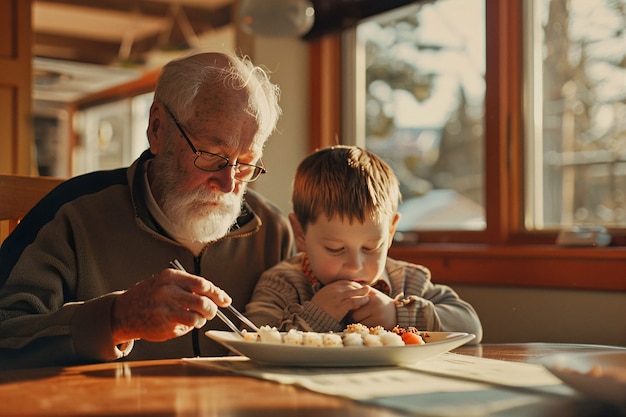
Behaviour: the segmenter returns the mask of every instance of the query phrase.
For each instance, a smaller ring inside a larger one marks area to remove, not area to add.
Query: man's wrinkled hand
[[[225,292],[206,279],[189,273],[168,268],[153,276],[138,283],[133,287],[118,296],[113,305],[112,318],[112,331],[115,344],[123,343],[136,339],[142,339],[150,341],[162,341],[181,336],[196,328],[203,327],[207,320],[214,319],[218,307],[227,307],[233,301]]]

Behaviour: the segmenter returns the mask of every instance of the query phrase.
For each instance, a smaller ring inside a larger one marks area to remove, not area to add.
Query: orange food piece
[[[411,332],[403,332],[401,336],[402,339],[406,346],[407,345],[414,345],[425,344],[424,340],[422,338],[419,334]]]

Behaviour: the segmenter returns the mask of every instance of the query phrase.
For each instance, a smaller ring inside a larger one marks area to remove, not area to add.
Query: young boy
[[[296,171],[292,197],[293,212],[289,216],[294,233],[299,254],[264,272],[256,286],[251,301],[246,308],[246,315],[257,325],[269,325],[284,331],[294,328],[314,332],[343,331],[348,324],[360,323],[370,327],[381,326],[390,331],[396,325],[406,328],[412,326],[422,331],[459,331],[476,334],[475,344],[482,340],[482,327],[475,310],[449,287],[431,283],[429,270],[422,266],[395,260],[387,257],[399,218],[397,211],[400,195],[398,180],[389,166],[373,153],[353,146],[335,146],[315,152],[303,160]]]

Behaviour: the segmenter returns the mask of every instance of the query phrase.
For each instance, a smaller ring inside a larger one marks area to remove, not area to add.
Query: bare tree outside
[[[626,227],[626,0],[535,0],[535,19],[541,21],[541,32],[536,31],[528,38],[541,37],[543,46],[543,62],[535,63],[534,70],[541,74],[543,97],[531,97],[533,108],[542,110],[540,120],[528,119],[529,123],[540,123],[542,135],[529,150],[527,170],[542,170],[543,175],[528,183],[527,198],[530,202],[537,200],[544,202],[536,212],[527,209],[527,227],[539,229],[576,225],[600,225],[608,227]]]
[[[359,25],[356,35],[365,55],[365,142],[367,147],[382,156],[394,169],[401,181],[404,204],[400,230],[427,229],[483,230],[485,226],[484,149],[485,69],[485,0],[437,0],[381,15]],[[532,82],[526,85],[525,124],[525,225],[528,230],[557,229],[573,225],[626,226],[626,0],[529,0],[522,3],[527,8],[524,39],[527,44],[524,69]]]
[[[394,12],[359,26],[357,34],[365,48],[366,60],[366,146],[384,158],[394,169],[400,179],[404,203],[400,230],[418,228],[481,230],[485,228],[484,211],[483,123],[485,87],[485,23],[484,0],[443,0],[406,8],[404,12]]]

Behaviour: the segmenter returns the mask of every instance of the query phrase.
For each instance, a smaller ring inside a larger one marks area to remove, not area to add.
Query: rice
[[[359,334],[362,338],[366,336],[366,335],[370,333],[370,329],[366,326],[360,323],[352,323],[354,324],[349,324],[344,331],[344,335],[348,333],[354,333]]]
[[[253,332],[249,332],[245,329],[243,329],[242,332],[243,336],[245,341],[251,342],[255,342],[258,341],[258,334]]]
[[[353,333],[349,332],[348,333],[344,333],[343,338],[343,345],[346,346],[363,346],[363,339],[361,335],[357,333]]]
[[[416,328],[410,327],[406,329],[397,326],[391,331],[385,330],[382,326],[368,327],[358,322],[347,326],[345,330],[339,333],[330,332],[326,333],[309,332],[295,329],[291,329],[284,333],[279,332],[276,327],[266,326],[261,326],[258,333],[254,333],[243,330],[244,340],[251,342],[259,342],[301,346],[324,347],[337,347],[348,346],[355,347],[364,346],[368,347],[385,346],[400,346],[416,344],[425,344]]]
[[[320,333],[310,332],[304,332],[303,335],[303,345],[305,346],[322,347],[323,345],[323,341],[322,336]]]
[[[370,347],[374,347],[383,346],[380,336],[376,334],[368,334],[363,338],[363,342],[365,346]]]
[[[342,339],[340,335],[335,333],[326,333],[322,335],[323,346],[326,347],[343,347],[343,343]]]
[[[266,325],[260,327],[258,332],[259,336],[261,342],[266,343],[282,343],[282,338],[280,333],[276,327],[271,327]]]
[[[303,343],[303,332],[295,329],[291,329],[286,333],[284,334],[282,339],[284,344],[293,345],[302,345]]]
[[[372,334],[377,335],[381,335],[387,332],[382,326],[375,326],[377,327],[372,327],[369,329],[369,333]]]
[[[386,346],[404,346],[405,344],[401,336],[395,333],[391,332],[386,332],[380,335],[380,339],[383,345]]]

